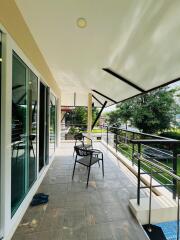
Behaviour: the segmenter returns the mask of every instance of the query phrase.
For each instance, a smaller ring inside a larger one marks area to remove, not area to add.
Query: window
[[[38,79],[36,75],[26,66],[18,56],[14,52],[13,56],[12,79],[12,121],[11,144],[12,149],[11,154],[11,203],[12,215],[16,211],[19,206],[32,185],[36,178],[37,148],[37,113],[38,91]]]
[[[57,122],[56,105],[56,100],[55,96],[51,93],[50,95],[49,108],[50,119],[49,132],[49,156],[52,156],[55,151],[56,145],[56,128]]]

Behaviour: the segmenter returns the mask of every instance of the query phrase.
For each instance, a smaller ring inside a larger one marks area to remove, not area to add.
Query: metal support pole
[[[152,208],[151,210],[152,204],[152,168],[151,166],[150,175],[150,189],[149,204],[149,212],[148,227],[148,231],[151,232],[152,231],[151,226],[151,212]]]
[[[138,176],[137,191],[137,204],[140,205],[140,170],[141,172],[140,165],[140,157],[141,149],[141,145],[142,144],[138,143]]]
[[[101,115],[101,114],[105,107],[107,103],[107,101],[105,101],[103,105],[96,118],[93,124],[92,123],[92,128],[90,129],[94,130],[93,129]]]
[[[173,152],[173,173],[177,175],[177,150],[176,145],[174,145]],[[177,187],[177,180],[173,178],[173,199],[176,199]]]
[[[134,167],[134,144],[132,142],[132,164]],[[133,132],[133,140],[135,136],[135,135]]]

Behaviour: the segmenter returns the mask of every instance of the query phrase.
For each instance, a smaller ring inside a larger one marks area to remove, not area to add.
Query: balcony
[[[72,171],[74,162],[73,155],[73,143],[62,143],[55,158],[46,175],[38,191],[49,194],[49,204],[36,207],[29,207],[14,235],[13,240],[29,239],[44,239],[63,240],[67,239],[80,240],[116,240],[122,239],[131,240],[148,239],[141,227],[131,213],[128,205],[129,199],[136,198],[137,193],[136,188],[136,178],[103,144],[99,143],[95,143],[94,147],[99,149],[104,152],[105,175],[103,180],[101,168],[97,164],[92,167],[90,178],[89,187],[86,188],[87,171],[85,167],[81,165],[77,166],[75,174],[74,181],[71,180]],[[146,190],[142,190],[140,195],[146,197]]]

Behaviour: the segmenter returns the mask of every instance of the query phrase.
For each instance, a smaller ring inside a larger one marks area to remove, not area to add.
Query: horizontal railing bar
[[[139,134],[139,135],[151,137],[161,139],[172,139],[170,138],[164,137],[151,134],[146,133],[142,133],[137,131],[125,129],[114,127],[109,126],[109,128],[120,130],[127,132],[134,133],[135,134]]]
[[[153,158],[151,158],[151,161],[161,165],[166,168],[172,171],[174,170],[170,167],[160,162]],[[142,154],[143,157],[143,155],[147,156],[148,155]]]
[[[156,148],[142,144],[144,146],[148,148],[152,149],[156,151],[167,155],[173,157],[173,154],[170,154],[162,151],[157,148]]]
[[[180,181],[180,177],[171,172],[164,168],[160,166],[155,163],[141,157],[142,158],[139,158],[140,161],[145,162],[162,171],[166,173],[176,180],[179,181]]]
[[[159,174],[164,172],[162,171],[153,171],[152,173],[157,174],[158,173]],[[149,174],[152,172],[142,172],[139,174]]]
[[[164,143],[168,144],[166,143],[180,144],[180,141],[179,140],[171,139],[155,139],[157,140],[151,139],[133,139],[129,141],[134,144],[146,143],[150,144],[155,143]]]
[[[160,184],[158,185],[152,185],[152,188],[160,187],[167,186],[175,186],[172,184]],[[140,189],[145,189],[149,188],[149,186],[141,186]]]
[[[154,171],[151,173],[157,174],[158,172],[159,176],[160,176],[165,180],[169,182],[171,182],[171,180],[166,177],[167,176],[162,175],[164,171],[159,172],[155,171]],[[152,167],[148,165],[145,163],[141,163],[144,165],[149,168],[150,168]],[[143,173],[148,175],[150,174],[148,172]],[[142,172],[139,174],[143,174]],[[144,171],[144,170],[143,169],[143,171]]]

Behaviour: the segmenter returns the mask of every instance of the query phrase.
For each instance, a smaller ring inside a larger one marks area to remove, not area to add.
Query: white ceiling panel
[[[111,98],[118,102],[140,93],[138,90],[103,71],[102,68],[110,68],[130,81],[142,88],[148,90],[168,82],[175,78],[180,77],[180,69],[179,65],[180,53],[180,13],[179,15],[180,4],[180,0],[110,0],[104,0],[100,1],[94,0],[80,0],[76,1],[68,0],[15,0],[51,71],[55,79],[64,93],[71,92],[72,96],[75,92],[82,96],[77,99],[77,105],[82,105],[86,102],[82,92],[86,93],[94,89]],[[86,28],[79,28],[76,23],[79,17],[85,18],[87,22]],[[72,99],[68,97],[63,97],[62,102],[65,106],[72,103]],[[108,105],[113,104],[109,100]],[[102,101],[105,99],[99,96]]]

